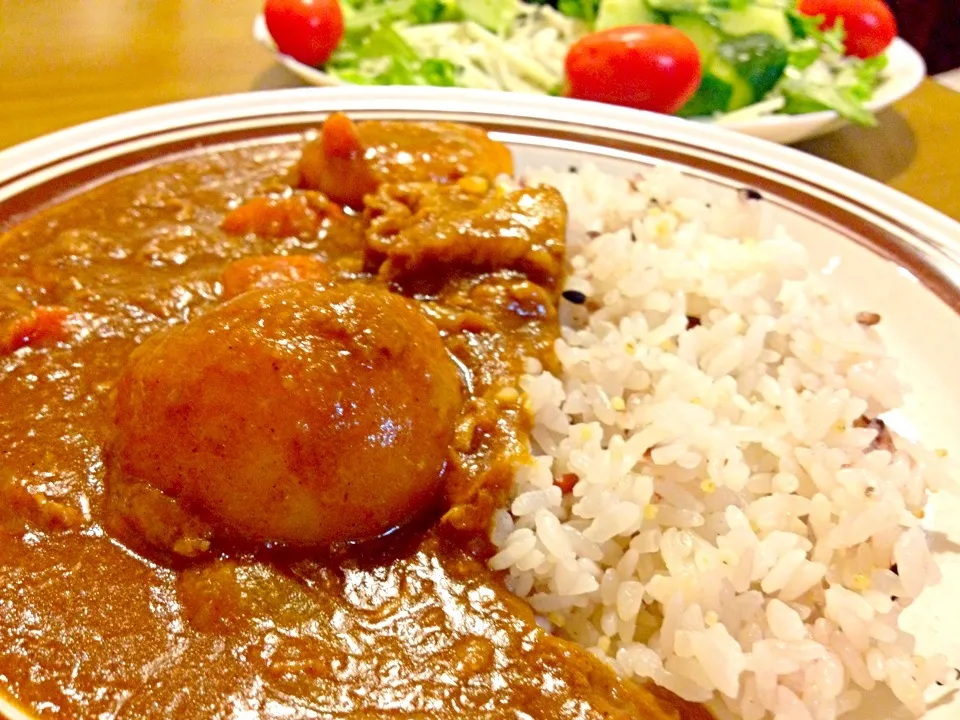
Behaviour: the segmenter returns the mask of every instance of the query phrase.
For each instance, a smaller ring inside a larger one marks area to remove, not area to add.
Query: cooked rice
[[[946,673],[944,657],[918,658],[912,637],[897,627],[901,611],[939,576],[920,523],[928,491],[953,489],[949,460],[898,437],[894,453],[875,447],[878,425],[865,422],[899,405],[903,391],[874,326],[835,300],[820,274],[809,272],[804,247],[777,230],[760,238],[756,199],[732,192],[708,199],[704,185],[664,168],[628,181],[588,167],[577,173],[535,172],[525,182],[553,184],[563,192],[570,209],[568,289],[584,294],[586,303],[563,302],[559,379],[530,360],[522,385],[535,416],[532,444],[534,463],[517,471],[511,506],[498,514],[493,534],[499,552],[491,561],[555,631],[585,645],[624,675],[650,679],[692,701],[718,700],[744,719],[830,720],[859,706],[864,693],[883,683],[916,715],[924,711],[923,691]]]

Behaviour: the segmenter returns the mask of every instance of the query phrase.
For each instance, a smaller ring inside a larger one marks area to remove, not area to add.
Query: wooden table
[[[280,67],[251,38],[252,19],[261,7],[261,0],[0,0],[0,148],[61,128],[106,115],[160,103],[217,94],[299,85],[299,81]],[[847,128],[830,136],[802,144],[804,150],[852,168],[903,191],[960,220],[960,95],[928,81],[913,95],[882,114],[879,129]]]

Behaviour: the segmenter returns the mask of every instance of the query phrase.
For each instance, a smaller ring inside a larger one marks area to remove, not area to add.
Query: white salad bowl
[[[750,117],[739,111],[729,118],[715,121],[706,117],[695,121],[720,125],[744,134],[782,144],[791,144],[821,136],[841,128],[850,123],[833,111],[823,111],[794,115],[769,115]],[[897,37],[887,51],[888,65],[884,72],[884,78],[871,99],[864,106],[873,113],[879,112],[913,92],[926,77],[926,66],[920,54],[904,40]],[[289,56],[278,52],[275,44],[267,29],[263,14],[254,20],[253,35],[260,44],[273,54],[278,62],[307,84],[322,87],[340,86],[345,83],[326,72],[300,62]]]

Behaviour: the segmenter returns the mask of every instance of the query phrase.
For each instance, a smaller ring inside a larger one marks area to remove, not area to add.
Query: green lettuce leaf
[[[841,17],[832,28],[821,30],[820,25],[825,17],[821,16],[808,16],[795,11],[788,12],[788,18],[795,36],[800,40],[811,40],[819,46],[823,46],[841,55],[844,51],[844,44],[846,35]]]
[[[420,85],[455,86],[459,70],[456,65],[446,60],[431,58],[422,58],[403,38],[395,29],[388,25],[381,25],[371,32],[363,35],[348,35],[326,66],[327,71],[346,82],[363,85]]]
[[[426,24],[461,20],[463,15],[455,0],[415,0],[410,11],[410,18],[417,24]]]
[[[558,11],[566,16],[581,19],[592,26],[596,19],[598,10],[599,0],[558,0],[557,7]]]
[[[388,24],[398,21],[412,25],[417,25],[459,20],[463,17],[456,0],[342,0],[341,7],[344,17],[346,34],[367,32],[379,25]]]
[[[864,102],[871,98],[882,80],[882,75],[888,64],[888,59],[885,53],[881,55],[857,62],[853,66],[854,82],[850,84],[849,88],[852,95]]]
[[[464,17],[495,33],[502,33],[512,26],[519,13],[519,4],[517,0],[458,0],[458,6]]]
[[[787,76],[777,89],[786,101],[781,113],[798,114],[831,109],[850,121],[867,126],[876,126],[876,118],[864,105],[873,95],[880,82],[887,62],[885,56],[864,60],[844,55],[846,33],[841,19],[830,29],[820,30],[823,17],[810,17],[791,11],[789,18],[797,39],[789,47]]]
[[[791,78],[783,82],[779,88],[785,99],[785,104],[781,112],[788,114],[801,114],[831,109],[852,122],[869,127],[876,126],[877,122],[875,116],[863,106],[862,100],[854,95],[851,89],[834,84],[818,83]]]

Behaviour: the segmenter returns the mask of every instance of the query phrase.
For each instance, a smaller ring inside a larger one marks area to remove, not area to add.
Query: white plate
[[[833,132],[849,123],[832,111],[821,111],[797,115],[773,115],[750,120],[718,123],[728,128],[752,136],[783,144],[791,144]],[[866,105],[869,110],[877,112],[891,105],[909,94],[916,89],[926,76],[926,67],[923,59],[915,49],[902,39],[897,38],[887,51],[889,63],[885,72],[887,77],[878,88],[874,96]],[[254,19],[253,32],[255,39],[275,56],[278,62],[305,82],[313,86],[328,87],[343,85],[340,80],[324,72],[278,52],[261,13]],[[697,122],[713,122],[706,119]]]
[[[440,119],[471,122],[484,126],[512,148],[518,171],[546,165],[562,170],[590,161],[611,173],[632,174],[648,166],[672,162],[720,195],[748,184],[763,191],[762,216],[767,227],[782,223],[808,249],[815,264],[828,272],[834,287],[854,305],[881,313],[884,321],[878,326],[913,391],[891,424],[899,432],[960,454],[960,224],[889,188],[806,154],[707,126],[611,106],[537,96],[435,88],[340,88],[260,92],[180,103],[109,118],[32,141],[0,153],[0,218],[8,221],[88,184],[91,180],[201,146],[212,147],[289,137],[315,126],[332,111],[344,111],[357,118]],[[903,625],[916,634],[921,652],[944,652],[953,666],[960,666],[960,624],[954,616],[960,588],[960,500],[936,496],[924,519],[945,578],[904,614]],[[868,706],[845,720],[905,720],[908,716],[883,693],[871,693]],[[934,704],[924,720],[958,720],[960,701],[947,689],[929,695]],[[16,720],[28,717],[0,695],[0,714]]]

